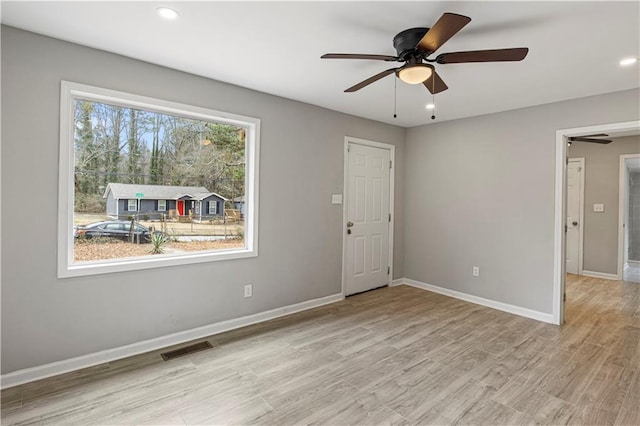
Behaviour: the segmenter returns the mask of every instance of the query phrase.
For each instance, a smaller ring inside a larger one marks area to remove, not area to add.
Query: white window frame
[[[119,272],[251,257],[258,256],[259,155],[260,141],[260,119],[143,96],[66,81],[61,82],[59,165],[58,216],[58,277],[62,278]],[[245,247],[220,251],[207,251],[168,255],[153,255],[123,259],[113,259],[82,263],[73,263],[74,169],[74,112],[76,99],[105,103],[195,119],[237,126],[245,129],[245,160],[246,164],[245,183],[246,214],[245,227]]]
[[[211,215],[216,215],[217,213],[217,201],[209,201],[208,208],[208,214]],[[214,207],[213,212],[212,211],[212,206]]]
[[[138,200],[136,199],[128,199],[127,202],[127,211],[138,211]],[[134,206],[132,207],[132,201]]]
[[[158,206],[157,211],[166,211],[166,200],[157,200],[158,202]]]

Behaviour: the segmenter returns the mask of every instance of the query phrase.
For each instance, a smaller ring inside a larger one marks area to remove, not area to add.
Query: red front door
[[[178,214],[181,216],[185,215],[184,214],[184,201],[182,200],[178,200],[177,202],[177,206]]]

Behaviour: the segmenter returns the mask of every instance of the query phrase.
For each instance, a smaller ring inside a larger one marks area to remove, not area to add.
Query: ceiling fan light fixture
[[[415,65],[410,65],[399,70],[397,74],[400,79],[405,82],[409,84],[418,84],[422,83],[428,79],[432,74],[432,68],[425,64],[413,64]]]

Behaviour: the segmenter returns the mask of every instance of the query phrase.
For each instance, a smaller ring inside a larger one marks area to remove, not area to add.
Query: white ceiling
[[[406,28],[432,25],[445,11],[468,15],[473,20],[437,52],[529,46],[529,55],[523,62],[437,65],[437,70],[450,89],[436,96],[437,121],[473,116],[592,95],[640,87],[640,65],[622,68],[618,63],[623,57],[640,56],[640,2],[626,2],[312,2],[18,2],[2,1],[1,23],[292,99],[363,117],[408,127],[432,122],[425,107],[432,97],[421,85],[411,86],[398,80],[397,119],[393,118],[394,77],[389,76],[355,93],[343,93],[344,89],[389,67],[389,62],[319,59],[325,52],[394,54],[392,36]],[[169,6],[180,12],[180,19],[166,22],[154,13],[157,6]]]

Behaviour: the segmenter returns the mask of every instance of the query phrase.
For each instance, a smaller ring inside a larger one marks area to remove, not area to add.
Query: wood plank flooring
[[[406,286],[387,288],[351,297],[345,301],[208,338],[214,348],[165,363],[158,351],[3,390],[1,420],[4,425],[46,424],[110,425],[149,424],[253,424],[276,425],[313,424],[340,425],[425,424],[465,424],[484,425],[513,424],[640,425],[640,284],[569,276],[567,284],[567,323],[561,327],[546,324]]]

